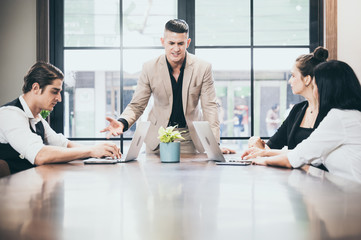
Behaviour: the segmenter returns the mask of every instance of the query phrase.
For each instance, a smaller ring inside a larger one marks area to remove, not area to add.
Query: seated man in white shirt
[[[84,146],[70,141],[61,134],[57,134],[40,115],[41,110],[47,110],[51,111],[57,103],[61,101],[61,94],[64,74],[56,67],[48,63],[38,62],[32,66],[27,74],[24,78],[23,95],[13,101],[6,104],[0,108],[0,159],[4,160],[8,163],[11,173],[15,173],[36,166],[51,163],[69,162],[73,160],[91,157],[114,157],[119,158],[121,155],[119,148],[113,143],[104,143],[93,146]]]

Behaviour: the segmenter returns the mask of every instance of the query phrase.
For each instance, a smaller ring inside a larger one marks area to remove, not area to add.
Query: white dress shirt
[[[0,108],[0,143],[4,144],[8,143],[22,156],[33,164],[34,164],[35,158],[38,153],[44,145],[44,144],[40,136],[32,132],[29,126],[29,122],[34,131],[36,129],[35,124],[41,121],[44,127],[44,141],[46,145],[67,147],[69,141],[61,134],[57,134],[40,115],[34,117],[22,95],[19,98],[24,110],[24,111],[15,106],[6,106]]]
[[[306,164],[311,164],[316,166],[322,164],[328,169],[330,173],[355,181],[361,182],[361,112],[356,110],[346,110],[332,109],[311,135],[294,149],[288,152],[288,158],[291,164],[295,169]]]

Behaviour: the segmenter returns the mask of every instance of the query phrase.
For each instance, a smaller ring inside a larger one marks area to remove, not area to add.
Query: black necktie
[[[44,138],[45,132],[44,127],[41,121],[40,121],[35,125],[36,129],[36,134],[40,136],[41,136],[41,137],[44,142]]]

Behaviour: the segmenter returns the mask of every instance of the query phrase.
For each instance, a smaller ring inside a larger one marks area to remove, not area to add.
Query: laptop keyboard
[[[229,162],[235,162],[244,161],[243,159],[242,161],[241,155],[237,155],[232,154],[228,155],[223,155],[226,161]]]

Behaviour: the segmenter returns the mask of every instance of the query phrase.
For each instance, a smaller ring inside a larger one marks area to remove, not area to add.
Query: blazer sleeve
[[[142,71],[137,83],[137,86],[134,93],[131,101],[127,106],[123,112],[120,117],[124,119],[128,122],[129,126],[128,125],[129,129],[138,119],[143,113],[148,103],[152,92],[149,80],[148,68],[146,64],[144,64],[143,67]]]
[[[204,74],[202,87],[201,92],[200,101],[201,99],[201,104],[204,120],[208,121],[212,130],[213,133],[218,143],[220,142],[220,130],[218,114],[218,108],[216,95],[213,76],[212,73],[212,69],[211,64],[208,64]]]

